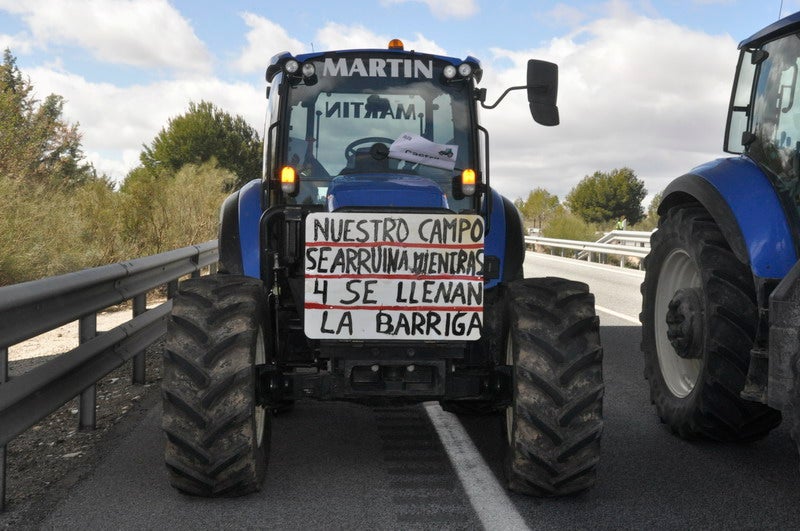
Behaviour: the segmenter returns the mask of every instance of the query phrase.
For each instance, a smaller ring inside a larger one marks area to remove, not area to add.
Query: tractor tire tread
[[[262,284],[256,279],[220,274],[183,281],[173,302],[173,315],[169,324],[164,354],[164,373],[162,385],[163,408],[162,427],[166,437],[165,461],[173,487],[189,494],[208,497],[243,495],[260,489],[266,465],[265,449],[254,446],[255,375],[252,358],[256,332],[259,327],[259,305],[263,299]]]
[[[515,364],[513,419],[506,468],[507,483],[511,490],[535,496],[563,496],[580,492],[595,485],[600,452],[600,438],[602,431],[602,349],[600,345],[599,324],[594,311],[594,298],[589,292],[586,284],[553,277],[520,280],[511,283],[509,290],[510,333]],[[535,318],[542,313],[553,314],[558,319],[545,321]]]

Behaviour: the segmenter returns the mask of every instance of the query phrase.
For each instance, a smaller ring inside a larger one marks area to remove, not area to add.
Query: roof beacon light
[[[393,39],[389,42],[388,47],[388,49],[393,50],[404,50],[404,44],[402,40],[398,39]]]
[[[298,179],[296,170],[290,166],[285,166],[281,169],[280,174],[281,190],[288,195],[294,195],[298,189]]]
[[[461,189],[462,193],[466,196],[471,196],[475,194],[476,188],[476,172],[471,169],[463,169],[461,176]]]

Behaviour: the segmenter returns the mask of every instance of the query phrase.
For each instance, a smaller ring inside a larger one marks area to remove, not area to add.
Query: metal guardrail
[[[80,429],[93,429],[95,425],[96,382],[133,357],[133,383],[145,382],[145,366],[144,349],[164,335],[172,304],[171,300],[151,309],[146,308],[147,291],[166,285],[168,300],[175,294],[178,278],[186,275],[199,276],[202,267],[215,265],[218,259],[217,240],[129,261],[0,288],[0,513],[5,509],[6,489],[6,446],[10,441],[76,396],[80,396],[79,415]],[[9,379],[8,347],[73,321],[79,321],[79,346],[13,379]],[[133,319],[107,332],[98,333],[96,329],[97,312],[128,300],[133,300]]]
[[[585,257],[591,263],[592,255],[596,254],[600,257],[606,257],[610,255],[620,256],[620,267],[625,267],[626,257],[644,258],[650,252],[649,239],[650,233],[629,231],[612,231],[613,238],[604,237],[605,240],[628,241],[633,245],[603,243],[602,240],[597,242],[588,242],[573,240],[548,238],[537,236],[531,236],[525,237],[526,246],[534,246],[538,245],[552,249],[564,249],[580,251],[576,256],[580,258]]]
[[[606,243],[610,244],[619,243],[623,245],[630,245],[644,247],[649,247],[652,231],[637,231],[621,230],[617,229],[604,234],[604,236],[594,242],[598,244]],[[590,259],[587,252],[583,251],[577,254],[577,259]]]
[[[644,244],[649,247],[650,239],[652,235],[653,231],[643,231],[621,230],[612,230],[594,243],[608,243],[617,241],[622,242],[628,242],[634,244]]]

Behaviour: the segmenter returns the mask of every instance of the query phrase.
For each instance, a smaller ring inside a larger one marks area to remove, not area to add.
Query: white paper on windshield
[[[484,223],[480,215],[436,214],[311,213],[306,219],[304,330],[308,337],[321,339],[392,340],[475,340],[481,337],[483,306]]]
[[[410,133],[404,133],[391,144],[389,152],[389,157],[410,162],[419,163],[430,166],[450,170],[454,169],[459,145],[441,144],[430,141],[419,135],[415,135]]]

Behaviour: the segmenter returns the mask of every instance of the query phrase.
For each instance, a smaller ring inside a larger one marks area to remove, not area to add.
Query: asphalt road
[[[133,529],[156,528],[191,529],[234,528],[293,529],[524,529],[698,529],[719,528],[788,529],[800,527],[800,482],[797,452],[785,424],[757,443],[742,445],[682,441],[670,435],[658,421],[649,402],[639,347],[640,272],[529,254],[525,269],[528,276],[562,276],[588,282],[595,293],[605,353],[605,428],[599,482],[594,489],[576,497],[553,500],[532,499],[493,488],[502,483],[503,442],[500,418],[459,418],[422,406],[393,409],[373,408],[341,403],[300,402],[292,413],[275,419],[268,478],[261,493],[238,499],[209,500],[185,497],[169,487],[163,465],[158,406],[57,506],[42,527],[65,529]]]

